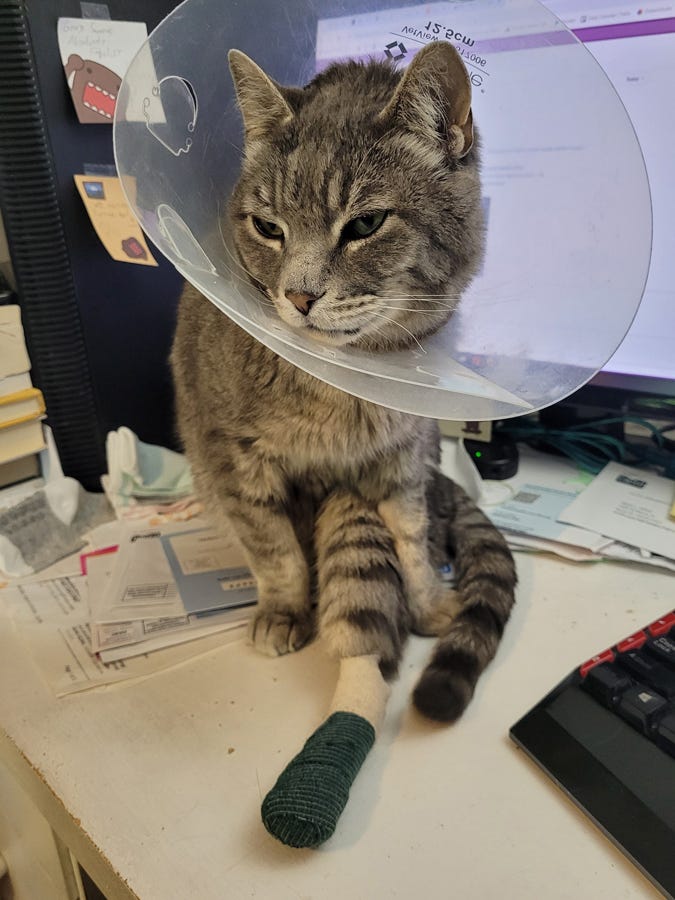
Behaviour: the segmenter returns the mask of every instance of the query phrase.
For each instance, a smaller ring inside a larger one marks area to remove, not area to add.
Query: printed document
[[[612,462],[608,464],[579,497],[561,512],[560,518],[565,522],[578,527],[593,530],[603,535],[671,559],[675,559],[675,523],[669,517],[669,511],[672,500],[673,481],[650,472]]]

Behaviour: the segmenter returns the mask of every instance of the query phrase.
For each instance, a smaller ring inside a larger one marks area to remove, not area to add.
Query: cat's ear
[[[247,139],[254,140],[263,137],[272,130],[289,122],[293,117],[293,111],[276,83],[266,75],[264,71],[244,53],[232,48],[228,54],[229,65],[235,87],[238,103],[242,114]]]
[[[447,42],[432,42],[418,52],[406,70],[392,98],[379,116],[399,121],[403,126],[436,140],[440,137],[446,142],[451,155],[457,158],[465,156],[473,145],[473,122],[471,108],[471,86],[468,74],[457,51]]]

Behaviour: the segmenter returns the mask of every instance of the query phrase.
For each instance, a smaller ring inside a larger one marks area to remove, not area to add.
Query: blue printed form
[[[241,548],[233,541],[209,528],[160,536],[160,539],[187,614],[202,614],[254,604],[258,600],[254,577],[246,565]]]
[[[553,540],[557,539],[566,527],[557,521],[560,514],[578,496],[575,492],[558,489],[538,484],[525,483],[519,486],[513,497],[496,508],[488,511],[493,522],[503,528]]]
[[[578,491],[536,483],[522,482],[517,485],[513,496],[497,506],[485,508],[485,512],[496,526],[504,531],[571,544],[596,552],[607,543],[607,539],[596,533],[562,523],[558,520],[567,508],[577,497]]]

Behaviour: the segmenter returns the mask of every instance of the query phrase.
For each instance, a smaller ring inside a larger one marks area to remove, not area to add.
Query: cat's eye
[[[387,216],[387,211],[380,211],[360,216],[347,223],[343,230],[343,237],[347,240],[356,240],[367,237],[377,231],[383,224]]]
[[[283,229],[277,223],[262,219],[256,216],[252,216],[252,220],[255,228],[261,235],[269,239],[278,240],[282,240],[284,236]]]

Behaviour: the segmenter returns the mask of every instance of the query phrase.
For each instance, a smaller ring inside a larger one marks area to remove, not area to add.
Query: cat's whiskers
[[[439,313],[452,312],[454,308],[446,307],[440,307],[432,309],[422,309],[405,307],[381,305],[377,309],[382,309],[395,311],[415,313],[422,315],[430,316]]]
[[[270,306],[276,308],[274,303],[262,289],[256,287],[249,278],[245,278],[238,274],[225,264],[224,267],[231,276],[250,288],[254,288],[256,299],[260,302]],[[243,271],[248,271],[242,267]]]
[[[241,262],[232,252],[224,239],[223,240],[223,246],[226,252],[234,264],[249,277],[247,280],[227,266],[226,267],[230,273],[244,282],[250,284],[249,279],[251,278],[257,281],[255,277]]]
[[[249,287],[253,287],[250,278],[246,278],[234,271],[231,267],[224,263],[223,266],[226,271],[234,278],[243,284],[247,285]],[[244,268],[243,270],[245,273],[246,271]]]
[[[369,335],[369,336],[373,335],[382,339],[382,346],[378,348],[379,351],[396,349],[396,342],[392,339],[391,334],[389,334],[384,326],[375,325]]]
[[[368,336],[373,335],[378,337],[382,337],[389,342],[391,339],[387,337],[387,335],[383,327],[376,324],[374,324],[371,331],[370,331]]]
[[[380,318],[391,324],[393,324],[400,328],[410,335],[422,352],[426,354],[427,352],[412,331],[408,329],[403,325],[390,317],[370,311],[370,315]]]
[[[461,295],[454,295],[449,293],[435,294],[429,294],[419,295],[411,293],[401,297],[395,294],[390,294],[384,293],[379,295],[380,299],[393,300],[418,301],[422,302],[431,301],[460,301]]]
[[[225,263],[224,267],[229,274],[243,284],[250,288],[254,288],[256,300],[275,309],[277,308],[274,303],[260,287],[256,289],[256,285],[252,283],[249,278],[244,278],[232,269]],[[248,274],[247,270],[241,265],[242,270]],[[254,276],[250,276],[255,280]]]
[[[448,303],[435,298],[425,298],[414,296],[392,298],[391,297],[381,298],[390,301],[390,305],[378,304],[378,309],[385,309],[410,313],[416,313],[423,316],[442,315],[451,314],[456,311],[459,303]],[[420,304],[417,306],[408,305],[406,306],[399,306],[398,303],[405,304]]]
[[[385,296],[377,299],[387,300],[389,303],[428,304],[436,304],[438,308],[455,309],[457,304],[452,302],[447,302],[445,298],[425,297],[420,297],[412,295],[398,297],[396,296],[391,297]]]
[[[255,277],[248,270],[245,266],[244,266],[236,259],[226,246],[225,248],[232,260],[238,267],[243,272],[250,278]],[[228,272],[229,271],[238,278],[243,281],[248,281],[248,279],[244,279],[240,274],[233,271],[232,269],[228,268]]]

